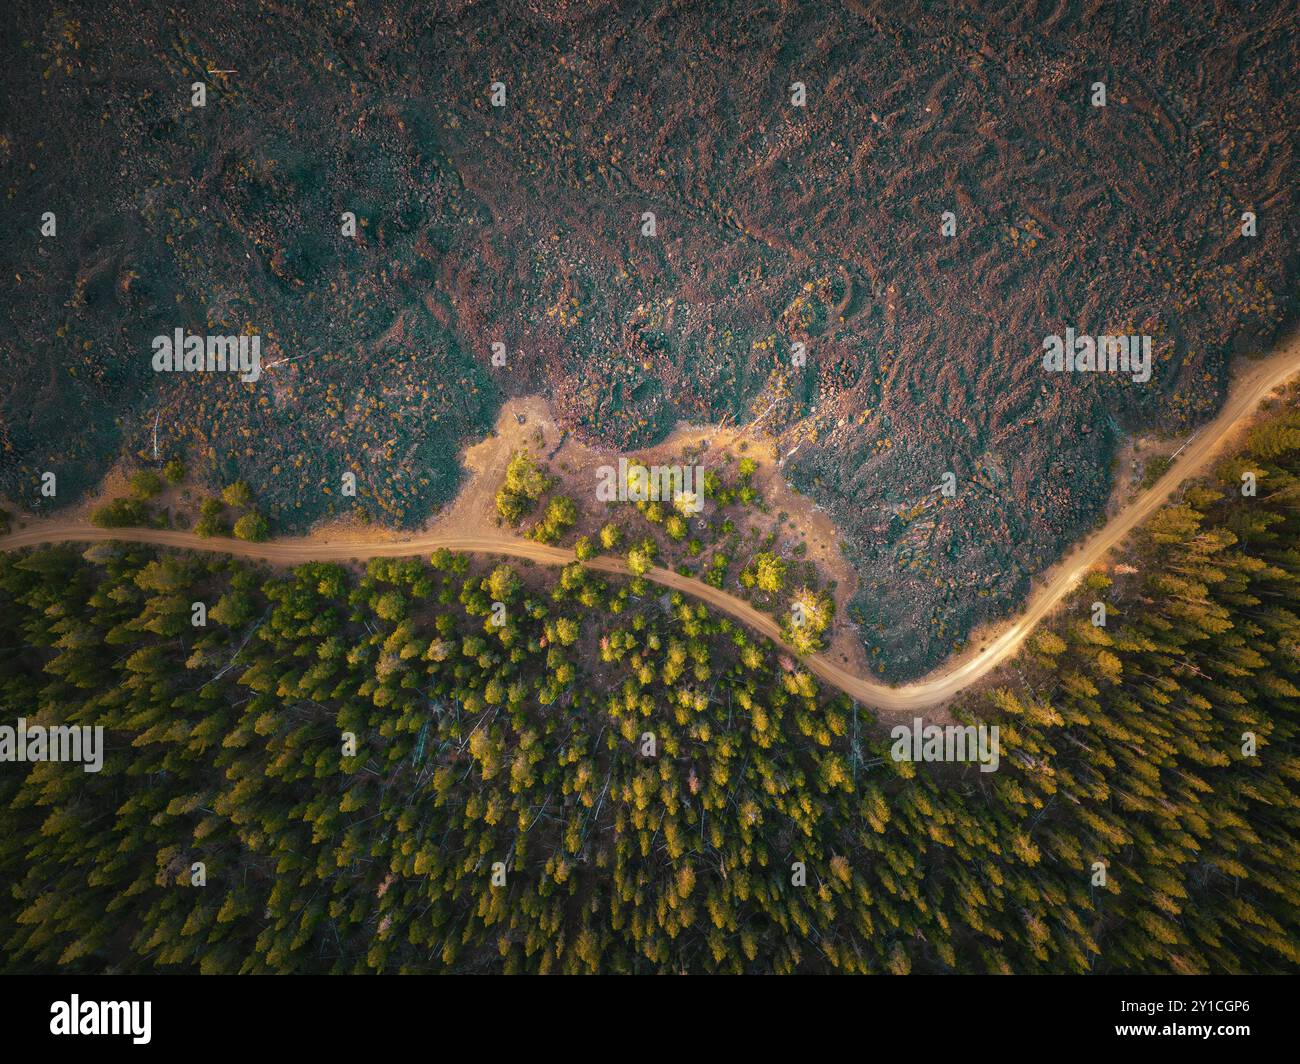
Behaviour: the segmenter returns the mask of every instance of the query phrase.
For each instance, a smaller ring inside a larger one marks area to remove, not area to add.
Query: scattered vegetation
[[[161,525],[160,519],[153,514],[149,506],[138,498],[132,497],[111,500],[93,510],[90,516],[91,523],[103,528],[146,527],[156,527]]]

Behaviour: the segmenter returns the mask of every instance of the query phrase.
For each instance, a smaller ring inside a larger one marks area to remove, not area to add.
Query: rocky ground
[[[1011,611],[1037,573],[1104,512],[1115,450],[1131,432],[1189,431],[1220,404],[1232,357],[1266,350],[1295,309],[1299,17],[1293,4],[1061,3],[519,3],[207,5],[188,11],[110,3],[16,4],[7,12],[0,68],[5,300],[0,312],[0,492],[30,509],[74,503],[122,457],[159,463],[176,454],[217,483],[243,476],[284,531],[360,510],[377,523],[413,528],[457,492],[460,448],[486,433],[505,397],[542,394],[574,438],[624,450],[655,445],[678,423],[761,423],[791,480],[833,518],[858,578],[854,617],[873,660],[899,680],[927,670],[980,623]],[[179,326],[200,333],[260,332],[267,367],[261,381],[152,372],[150,340]],[[1144,331],[1156,339],[1152,381],[1043,373],[1041,340],[1068,327],[1094,334]],[[36,494],[43,470],[60,477],[53,501]],[[339,497],[342,472],[358,474],[358,500]],[[343,211],[358,216],[357,236],[340,234]],[[56,213],[57,235],[40,235],[43,212]],[[193,82],[206,83],[206,107],[192,107]],[[943,473],[956,475],[956,497],[940,496]],[[1257,235],[1242,236],[1242,212],[1256,215]]]

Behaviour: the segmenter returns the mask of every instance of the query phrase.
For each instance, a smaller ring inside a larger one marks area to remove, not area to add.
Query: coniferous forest
[[[453,555],[281,569],[116,543],[0,554],[0,689],[4,718],[106,728],[103,771],[56,763],[5,764],[0,775],[0,969],[80,972],[1293,972],[1300,967],[1297,712],[1300,707],[1300,415],[1281,413],[1255,426],[1241,450],[1164,509],[1031,640],[995,685],[965,693],[954,714],[1001,727],[1001,767],[897,763],[889,755],[888,721],[817,685],[792,654],[640,579],[601,578],[578,563],[553,571]],[[1088,623],[1091,600],[1108,604],[1107,627]],[[1257,495],[1241,495],[1242,472],[1256,474]],[[193,602],[206,603],[206,625],[193,625]]]

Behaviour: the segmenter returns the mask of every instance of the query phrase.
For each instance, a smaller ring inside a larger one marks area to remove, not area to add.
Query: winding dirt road
[[[1163,477],[1055,565],[1041,585],[1032,592],[1024,612],[980,652],[943,666],[917,682],[893,687],[851,673],[820,654],[803,659],[814,675],[854,698],[887,713],[921,712],[941,705],[1013,655],[1028,634],[1056,607],[1080,578],[1131,531],[1165,503],[1182,482],[1201,473],[1226,440],[1252,415],[1261,401],[1300,371],[1300,337],[1297,333],[1268,358],[1252,366],[1234,382],[1221,413],[1192,438]],[[32,520],[28,528],[0,538],[0,550],[12,550],[56,542],[128,541],[195,551],[212,551],[283,564],[423,555],[438,549],[522,558],[549,565],[564,565],[576,560],[573,551],[506,536],[430,534],[386,542],[331,541],[319,538],[284,538],[262,543],[200,537],[191,532],[149,529],[103,529],[85,523],[53,520]],[[655,566],[646,576],[653,582],[694,597],[731,616],[777,643],[781,642],[777,622],[738,597],[670,570]],[[597,556],[584,563],[590,570],[631,576],[627,563],[617,557]]]

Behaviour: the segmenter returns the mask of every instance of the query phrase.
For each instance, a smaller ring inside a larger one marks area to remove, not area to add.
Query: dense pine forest
[[[0,555],[0,693],[4,723],[103,725],[109,747],[100,773],[55,763],[0,764],[0,969],[9,971],[394,972],[1280,972],[1300,969],[1297,715],[1300,691],[1300,414],[1274,412],[1215,473],[1158,514],[1104,573],[1096,572],[994,686],[966,693],[955,715],[1001,727],[1000,768],[894,762],[886,720],[817,685],[792,654],[641,580],[600,579],[580,564],[552,571],[452,556],[275,571],[220,557],[176,554],[119,543]],[[1106,603],[1106,626],[1091,623],[1093,601]]]

